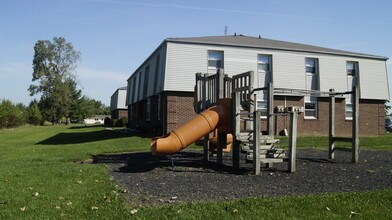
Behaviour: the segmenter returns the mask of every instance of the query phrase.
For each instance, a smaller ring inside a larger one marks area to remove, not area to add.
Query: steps
[[[279,139],[275,139],[274,136],[264,135],[260,135],[260,163],[265,164],[269,164],[270,167],[274,163],[278,163],[287,161],[287,157],[288,153],[287,150],[279,148],[276,144],[279,144]],[[237,139],[243,143],[242,150],[246,154],[246,162],[253,162],[253,131],[244,131],[237,135]]]

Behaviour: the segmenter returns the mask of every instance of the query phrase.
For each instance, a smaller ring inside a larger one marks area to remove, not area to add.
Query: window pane
[[[270,69],[268,62],[267,64],[263,64],[259,63],[258,65],[258,69],[260,70],[267,71],[271,70]]]
[[[263,101],[257,101],[257,109],[261,110],[265,109],[266,111],[267,107],[267,102]]]
[[[223,52],[221,51],[209,51],[208,54],[208,59],[211,60],[222,60],[223,58]]]
[[[305,116],[308,117],[312,117],[316,118],[316,111],[314,110],[305,110]]]
[[[347,71],[347,75],[354,76],[355,76],[356,72],[356,68],[354,67],[356,67],[355,62],[347,62],[346,67]]]
[[[223,52],[221,51],[208,51],[208,67],[215,68],[223,68]]]
[[[270,64],[271,56],[267,55],[258,55],[258,70],[261,71],[270,71]]]
[[[309,73],[315,74],[316,72],[316,59],[310,58],[306,58],[305,63],[306,68],[306,72]]]
[[[306,110],[310,110],[311,108],[311,110],[315,110],[316,106],[316,104],[314,103],[305,103],[305,108]]]

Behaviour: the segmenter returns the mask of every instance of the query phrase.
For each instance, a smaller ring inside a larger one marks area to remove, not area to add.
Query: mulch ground
[[[148,152],[96,155],[93,159],[93,163],[103,163],[108,164],[108,170],[113,179],[124,192],[125,196],[130,203],[141,205],[155,205],[173,203],[211,201],[220,201],[251,197],[266,197],[292,195],[316,194],[330,192],[353,192],[392,188],[392,151],[371,151],[361,150],[359,163],[355,164],[351,163],[351,154],[346,152],[337,152],[334,160],[328,160],[326,151],[300,149],[297,153],[297,173],[287,173],[287,163],[276,164],[271,168],[263,168],[260,176],[253,176],[251,170],[252,164],[243,161],[241,165],[242,169],[234,172],[231,166],[231,158],[229,154],[224,155],[224,166],[218,166],[215,162],[216,158],[211,158],[211,162],[204,162],[202,153],[198,151],[184,151],[169,157],[154,157]]]

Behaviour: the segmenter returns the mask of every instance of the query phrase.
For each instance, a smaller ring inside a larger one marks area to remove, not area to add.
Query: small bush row
[[[119,119],[111,119],[107,117],[104,119],[104,123],[105,127],[125,127],[128,122],[128,118],[127,117],[123,117]]]

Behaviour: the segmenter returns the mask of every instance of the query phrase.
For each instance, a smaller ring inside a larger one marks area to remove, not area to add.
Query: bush
[[[7,100],[2,100],[0,104],[0,128],[10,128],[20,126],[25,124],[26,122],[26,116],[25,109],[24,105],[20,104],[14,105],[11,101]]]
[[[110,127],[116,127],[117,121],[119,120],[115,119],[111,119],[111,122]]]
[[[42,115],[40,111],[37,103],[33,102],[31,102],[27,110],[27,114],[28,116],[27,120],[29,124],[35,125],[39,125],[43,123]]]
[[[104,122],[104,126],[106,127],[110,127],[111,125],[111,119],[109,117],[105,117]]]
[[[124,127],[128,121],[128,118],[127,117],[123,117],[119,119],[116,124],[116,127]]]

